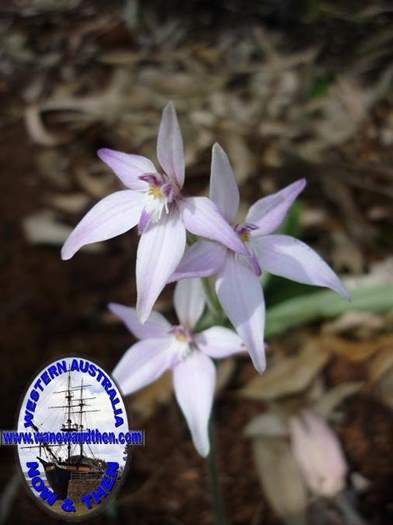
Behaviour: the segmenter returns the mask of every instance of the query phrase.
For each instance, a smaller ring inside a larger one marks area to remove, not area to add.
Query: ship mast
[[[72,394],[70,389],[71,385],[71,372],[69,368],[68,372],[67,383],[67,389],[65,397],[66,397],[67,403],[67,416],[66,425],[62,426],[61,430],[66,432],[70,432],[75,429],[72,428],[71,413],[71,406]],[[67,457],[68,461],[69,461],[71,454],[71,442],[68,442],[67,447]]]
[[[83,377],[79,386],[72,386],[71,375],[71,368],[68,368],[67,385],[65,390],[56,391],[52,394],[57,394],[61,393],[65,394],[66,404],[46,407],[52,409],[65,408],[65,415],[66,419],[60,429],[63,432],[75,432],[84,430],[83,418],[83,414],[90,412],[99,412],[99,409],[94,409],[84,410],[84,407],[90,407],[92,406],[85,402],[97,398],[95,396],[89,397],[84,397],[84,389],[90,387],[90,384],[84,384]],[[22,447],[20,448],[39,448],[39,455],[41,455],[42,446],[55,463],[62,463],[61,458],[58,458],[51,449],[54,445],[49,445],[45,443],[41,443],[38,445],[33,445]],[[72,443],[70,439],[67,443],[67,458],[66,463],[70,463]],[[79,423],[73,422],[72,418],[72,414],[79,414]],[[80,452],[80,457],[82,460],[83,454],[83,443],[79,442]],[[32,422],[31,425],[35,432],[39,432],[37,425]],[[77,393],[79,389],[79,398],[74,398],[74,392]]]
[[[20,447],[24,449],[39,448],[39,456],[41,456],[41,449],[44,448],[47,453],[51,456],[54,461],[57,462],[57,458],[56,456],[51,449],[50,445],[49,445],[45,443],[40,443],[39,445],[35,445]],[[31,426],[35,432],[39,432],[39,428],[32,422],[31,421]]]
[[[81,380],[80,390],[79,409],[79,430],[82,431],[83,429],[83,406],[85,405],[83,402],[83,377]],[[80,446],[80,455],[82,458],[83,454],[83,442],[81,439]]]
[[[53,393],[65,393],[66,405],[52,406],[47,408],[66,408],[66,419],[60,430],[63,432],[73,432],[82,431],[84,427],[83,422],[83,414],[90,412],[98,412],[98,409],[84,410],[84,407],[90,407],[85,401],[95,399],[95,396],[91,397],[84,397],[84,389],[92,385],[85,385],[82,377],[80,386],[72,386],[71,377],[71,369],[69,368],[68,373],[66,390],[61,390]],[[70,461],[72,444],[70,440],[67,444],[67,462]],[[79,414],[79,424],[72,421],[72,414]],[[83,451],[83,443],[79,442],[80,452],[80,456],[82,459]],[[77,393],[78,389],[80,392],[79,400],[74,398],[74,392]]]

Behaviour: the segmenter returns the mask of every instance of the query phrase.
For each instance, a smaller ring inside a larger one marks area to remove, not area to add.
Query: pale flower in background
[[[209,449],[208,423],[212,405],[216,380],[216,370],[211,358],[222,358],[245,351],[245,347],[239,336],[230,329],[218,325],[198,333],[192,332],[205,307],[205,297],[200,279],[188,279],[177,284],[175,289],[174,304],[176,312],[181,324],[173,326],[160,314],[153,311],[144,325],[139,322],[135,309],[117,304],[109,304],[110,310],[125,323],[128,328],[140,341],[131,346],[116,366],[112,374],[124,395],[128,395],[153,382],[169,369],[173,370],[173,382],[176,398],[189,426],[194,444],[201,456],[208,456]]]
[[[109,239],[124,233],[137,225],[141,238],[138,246],[136,266],[137,300],[137,310],[139,319],[145,323],[158,296],[183,256],[186,244],[186,230],[196,235],[220,242],[235,252],[246,253],[244,246],[236,234],[223,218],[214,203],[206,197],[196,197],[184,198],[181,193],[184,182],[185,163],[182,138],[173,104],[169,103],[164,109],[158,135],[157,146],[157,155],[162,171],[158,171],[150,160],[140,155],[134,155],[108,149],[100,149],[97,154],[115,173],[128,189],[115,192],[101,200],[88,212],[71,233],[62,249],[62,258],[66,260],[71,258],[82,246]]]
[[[219,145],[213,145],[210,187],[210,198],[216,204],[222,215],[244,244],[246,254],[237,253],[219,243],[204,240],[200,240],[187,249],[183,258],[175,273],[171,276],[170,281],[193,277],[201,277],[216,276],[215,287],[218,298],[225,313],[247,346],[255,367],[261,373],[266,367],[264,344],[265,304],[259,277],[262,270],[306,284],[328,287],[340,294],[343,298],[348,299],[349,295],[338,277],[316,252],[299,240],[286,235],[271,235],[282,223],[291,205],[305,186],[305,179],[298,180],[275,194],[260,199],[250,207],[243,224],[234,224],[239,206],[239,190],[228,157]]]
[[[307,410],[302,416],[292,418],[290,422],[290,431],[292,448],[294,456],[302,472],[305,481],[311,491],[315,494],[323,497],[332,498],[339,494],[345,487],[345,480],[347,472],[347,464],[339,441],[336,435],[330,428],[323,418]]]

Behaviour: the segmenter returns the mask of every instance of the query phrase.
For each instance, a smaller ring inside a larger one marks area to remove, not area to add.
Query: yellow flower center
[[[177,332],[175,335],[176,340],[179,342],[187,342],[189,339],[188,335],[184,333],[180,332]]]
[[[247,231],[242,231],[244,232],[240,233],[240,239],[245,242],[248,241],[249,241],[249,232]]]
[[[151,185],[149,188],[148,192],[149,196],[153,197],[155,199],[160,199],[164,198],[164,196],[162,192],[160,187],[155,185]]]

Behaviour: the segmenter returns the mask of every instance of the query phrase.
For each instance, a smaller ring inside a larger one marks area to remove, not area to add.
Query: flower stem
[[[207,277],[204,277],[202,280],[203,289],[205,293],[207,305],[210,311],[213,315],[217,315],[221,313],[221,309],[219,303],[218,303],[216,295],[213,290]]]
[[[229,525],[226,515],[224,502],[221,487],[217,462],[213,421],[211,416],[209,424],[210,448],[210,453],[206,459],[209,481],[210,492],[212,499],[213,514],[214,522],[213,520],[214,525]]]
[[[203,289],[205,293],[206,301],[209,311],[214,319],[218,321],[222,321],[223,317],[223,313],[214,290],[213,290],[208,278],[202,278]]]
[[[341,493],[335,497],[334,502],[336,506],[342,514],[344,518],[347,525],[367,525],[363,518],[359,515],[355,509],[349,502],[345,494]]]

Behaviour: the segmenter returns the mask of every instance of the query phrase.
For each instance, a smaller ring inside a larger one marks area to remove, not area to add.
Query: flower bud
[[[347,466],[340,444],[335,434],[321,417],[311,412],[306,412],[301,416],[292,418],[290,422],[290,430],[293,453],[307,484],[310,490],[317,495],[330,498],[335,496],[344,489]]]

